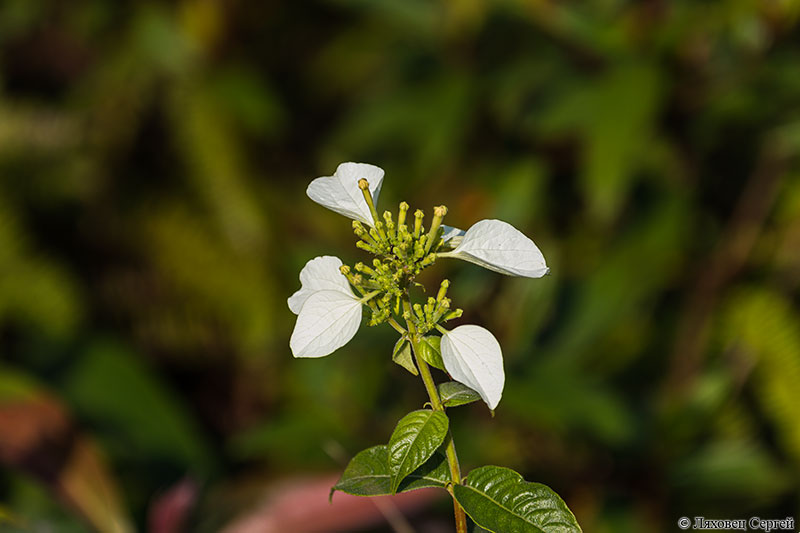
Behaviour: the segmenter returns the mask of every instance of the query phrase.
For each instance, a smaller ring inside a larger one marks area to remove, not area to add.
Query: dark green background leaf
[[[65,393],[80,414],[98,426],[108,445],[122,453],[135,456],[141,454],[162,460],[173,460],[189,468],[203,469],[209,465],[208,451],[203,433],[181,402],[139,356],[111,342],[102,341],[90,346],[80,364],[74,366],[65,383]]]

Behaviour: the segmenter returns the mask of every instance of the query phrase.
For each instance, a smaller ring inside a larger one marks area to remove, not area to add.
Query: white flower
[[[478,392],[490,409],[494,410],[501,398],[505,380],[501,348],[495,337],[487,329],[474,325],[463,325],[443,334],[441,341],[441,353],[444,366],[452,378],[468,386]]]
[[[541,252],[532,240],[508,223],[498,220],[480,220],[460,236],[456,228],[448,228],[451,240],[456,244],[456,239],[461,239],[452,251],[436,254],[440,257],[452,257],[465,260],[506,275],[538,278],[548,273],[549,269]]]
[[[384,176],[384,171],[379,167],[370,164],[346,162],[338,166],[333,176],[320,177],[313,180],[307,188],[307,195],[314,201],[323,206],[347,217],[374,226],[374,222],[370,210],[358,185],[358,181],[363,178],[369,182],[369,190],[376,205]]]
[[[350,341],[360,326],[362,314],[362,302],[353,293],[347,280],[338,268],[343,264],[337,257],[323,256],[310,260],[300,272],[301,288],[288,299],[289,308],[298,316],[290,341],[290,346],[294,357],[308,357],[313,358],[327,356]]]

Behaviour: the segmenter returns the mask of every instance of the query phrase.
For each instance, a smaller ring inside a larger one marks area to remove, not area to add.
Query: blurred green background
[[[425,401],[421,382],[391,362],[391,328],[363,328],[350,344],[325,360],[293,360],[287,343],[294,321],[285,300],[299,286],[298,271],[309,258],[327,254],[360,261],[349,221],[312,203],[303,192],[313,177],[331,174],[340,161],[368,161],[387,170],[379,208],[449,206],[446,223],[463,228],[482,218],[505,219],[533,238],[547,257],[552,275],[540,280],[507,278],[465,263],[441,261],[426,280],[452,279],[454,304],[465,309],[464,322],[485,325],[503,345],[508,382],[495,419],[480,404],[452,410],[452,423],[464,468],[499,463],[552,486],[569,503],[587,532],[675,532],[678,516],[781,518],[800,512],[800,38],[798,1],[592,0],[580,3],[531,0],[128,1],[3,0],[0,11],[0,529],[19,531],[126,531],[219,531],[268,501],[276,482],[332,474],[357,450],[386,441],[398,417]],[[441,499],[410,519],[417,531],[447,531],[452,508]]]

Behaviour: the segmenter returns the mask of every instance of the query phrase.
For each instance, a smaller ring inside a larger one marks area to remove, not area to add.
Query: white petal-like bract
[[[301,283],[301,289],[295,292],[288,300],[288,305],[293,314],[299,314],[304,303],[313,293],[322,290],[337,290],[354,297],[353,293],[347,280],[340,270],[343,261],[334,256],[320,256],[308,261],[301,271],[299,276]]]
[[[487,329],[474,325],[461,325],[443,335],[441,342],[441,355],[447,372],[456,380],[477,391],[491,410],[495,409],[501,398],[505,381],[501,348],[495,337]]]
[[[314,358],[327,356],[350,341],[357,331],[360,325],[362,313],[362,303],[354,297],[335,290],[323,290],[314,293],[307,299],[298,316],[290,341],[290,346],[294,357]]]
[[[532,240],[508,223],[498,220],[481,220],[468,229],[459,245],[451,252],[439,254],[443,257],[456,257],[477,264],[486,268],[506,275],[536,278],[541,277],[549,271],[544,256]]]
[[[358,181],[362,178],[367,179],[374,203],[377,203],[385,172],[379,167],[370,164],[362,163],[345,162],[338,166],[333,176],[320,177],[313,180],[307,188],[307,195],[315,202],[336,212],[352,219],[358,220],[371,226],[374,224],[369,208],[358,185]]]

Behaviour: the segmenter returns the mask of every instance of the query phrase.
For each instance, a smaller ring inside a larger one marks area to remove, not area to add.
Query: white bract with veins
[[[289,309],[299,315],[289,343],[294,356],[315,358],[328,355],[351,340],[359,328],[362,315],[361,302],[353,293],[347,280],[340,270],[342,263],[337,257],[323,256],[310,260],[301,271],[300,276],[302,287],[288,299]]]
[[[453,251],[437,254],[441,257],[450,257],[457,258],[477,264],[486,268],[506,275],[539,278],[550,272],[543,255],[534,242],[510,224],[503,221],[490,219],[477,222],[461,236],[456,228],[449,228],[452,238],[460,237],[460,241]]]
[[[505,381],[501,348],[496,338],[487,329],[474,325],[461,325],[442,335],[441,344],[441,355],[446,369],[452,378],[477,391],[490,409],[494,410],[501,398]]]
[[[352,291],[347,280],[340,270],[343,263],[337,256],[321,256],[308,261],[300,273],[301,289],[294,293],[288,300],[288,305],[293,314],[299,314],[305,302],[312,294],[321,290],[337,290],[352,296]]]
[[[357,331],[360,325],[362,315],[361,302],[353,296],[349,296],[339,291],[324,290],[315,293],[306,301],[298,317],[295,328],[290,339],[290,346],[295,357],[317,358],[326,356],[349,342]]]
[[[339,165],[333,176],[320,177],[312,181],[307,189],[307,194],[313,201],[346,217],[374,226],[373,218],[361,192],[358,186],[358,181],[363,178],[368,180],[370,193],[376,204],[379,195],[384,175],[384,170],[371,164],[347,162]]]
[[[423,215],[421,211],[414,213],[414,219],[405,217],[409,205],[402,203],[396,225],[388,212],[378,221],[376,207],[385,172],[374,164],[341,163],[333,175],[314,179],[308,187],[307,194],[313,201],[354,220],[354,230],[361,240],[357,246],[376,255],[374,269],[359,263],[353,272],[337,258],[330,256],[317,257],[307,263],[300,273],[301,288],[288,299],[289,309],[299,316],[289,343],[294,357],[324,357],[349,342],[358,330],[362,316],[362,306],[368,304],[372,313],[372,324],[389,321],[401,334],[420,337],[435,328],[442,332],[441,355],[445,368],[452,378],[477,391],[491,409],[496,407],[502,395],[505,380],[501,347],[496,338],[487,330],[477,325],[461,325],[449,331],[440,325],[460,315],[461,311],[451,309],[445,284],[437,299],[429,298],[424,311],[420,304],[410,305],[408,290],[420,270],[442,257],[461,259],[509,276],[542,277],[549,272],[544,256],[534,242],[510,224],[499,220],[480,220],[466,231],[440,223],[448,210],[443,206],[437,207],[428,233],[420,230]],[[407,332],[393,317],[409,322]],[[364,297],[359,298],[352,292],[351,285],[357,288]],[[370,226],[366,231],[360,223]]]

